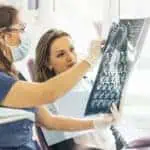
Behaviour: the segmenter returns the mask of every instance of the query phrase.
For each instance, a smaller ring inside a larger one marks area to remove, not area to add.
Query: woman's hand
[[[96,61],[100,58],[101,54],[102,41],[100,40],[92,40],[90,44],[90,49],[89,54],[87,58],[84,60],[86,61],[91,65],[95,64]]]
[[[112,114],[100,114],[97,118],[93,120],[94,128],[97,129],[102,129],[107,127],[118,122],[119,121],[121,116],[120,113],[117,108],[115,104],[112,104],[111,110]]]
[[[120,121],[121,117],[121,113],[122,112],[118,111],[117,106],[113,103],[111,108],[110,108],[112,113],[113,119],[113,124],[114,124]]]

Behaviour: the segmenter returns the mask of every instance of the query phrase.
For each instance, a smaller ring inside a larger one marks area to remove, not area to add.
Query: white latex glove
[[[117,108],[115,104],[112,104],[112,106],[110,110],[111,110],[111,114],[101,114],[96,117],[93,121],[93,122],[95,129],[103,129],[108,127],[113,124],[117,123],[120,119],[120,115],[121,117],[120,113]]]
[[[93,121],[94,126],[96,130],[96,132],[101,138],[103,142],[103,149],[106,150],[115,150],[116,148],[115,144],[115,140],[111,130],[110,131],[110,126],[113,124],[117,123],[120,119],[120,113],[117,108],[115,104],[112,104],[111,110],[110,108],[112,114],[102,114]]]
[[[93,121],[94,127],[96,129],[103,129],[107,128],[113,123],[114,119],[112,115],[110,114],[102,114],[98,115]]]
[[[113,124],[114,124],[118,123],[121,119],[121,112],[119,111],[118,110],[115,104],[113,102],[111,109],[110,107],[114,120],[113,119]]]

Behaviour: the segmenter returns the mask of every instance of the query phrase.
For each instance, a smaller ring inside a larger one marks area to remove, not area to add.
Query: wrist
[[[93,56],[89,56],[85,58],[85,61],[91,66],[92,66],[96,63],[97,59],[98,58]]]
[[[107,127],[107,126],[103,121],[102,119],[94,119],[93,122],[94,129],[99,130],[101,130]]]
[[[92,64],[85,58],[86,59],[81,60],[89,66],[87,67],[90,67],[91,69]]]
[[[91,124],[91,128],[94,129],[95,129],[94,120],[90,120]]]

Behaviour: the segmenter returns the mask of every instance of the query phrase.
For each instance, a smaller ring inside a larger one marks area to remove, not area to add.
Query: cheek
[[[20,43],[20,34],[18,33],[12,33],[12,37],[11,35],[9,41],[10,41],[10,45],[15,46],[19,45]]]
[[[64,70],[65,66],[65,62],[63,60],[55,59],[51,61],[51,65],[55,72],[62,72]]]
[[[19,45],[21,41],[20,37],[20,33],[16,33],[15,36],[15,44],[18,45]]]

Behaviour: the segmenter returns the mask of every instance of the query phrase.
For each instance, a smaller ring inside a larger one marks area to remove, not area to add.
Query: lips
[[[76,64],[74,63],[72,63],[68,65],[68,68],[70,68]]]

